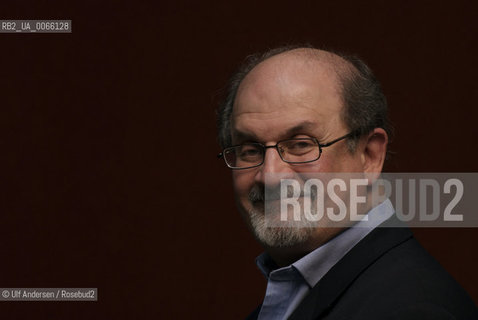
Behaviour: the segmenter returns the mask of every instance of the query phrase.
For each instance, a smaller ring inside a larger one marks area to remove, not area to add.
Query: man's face
[[[240,85],[234,105],[232,119],[232,142],[234,146],[246,142],[257,142],[267,145],[274,145],[279,141],[292,138],[311,137],[317,138],[320,143],[325,143],[347,134],[348,130],[341,117],[343,103],[335,71],[328,65],[309,58],[286,53],[271,58],[260,64],[249,73]],[[267,247],[294,246],[323,240],[327,231],[319,228],[271,228],[265,226],[264,207],[264,188],[278,188],[280,179],[266,179],[266,174],[294,174],[320,172],[358,172],[362,171],[359,153],[350,153],[344,140],[324,149],[319,161],[296,165],[283,162],[275,148],[267,149],[263,165],[255,168],[233,171],[233,178],[236,200],[240,211],[260,242]]]

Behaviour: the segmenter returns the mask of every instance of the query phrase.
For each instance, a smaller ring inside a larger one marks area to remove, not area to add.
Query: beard
[[[247,212],[250,224],[253,232],[258,241],[264,245],[270,247],[289,247],[302,244],[309,240],[318,223],[306,220],[302,212],[300,221],[296,221],[289,223],[280,222],[280,205],[267,205],[269,200],[275,203],[280,203],[280,188],[273,188],[267,189],[256,184],[249,192],[248,199],[251,205]],[[316,198],[316,192],[309,195],[312,199]],[[292,196],[289,191],[288,189],[288,197]]]

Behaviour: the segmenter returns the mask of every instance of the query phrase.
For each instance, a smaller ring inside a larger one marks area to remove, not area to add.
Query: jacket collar
[[[364,270],[385,253],[412,237],[411,231],[407,228],[394,228],[389,226],[394,226],[401,224],[396,217],[392,216],[393,217],[383,223],[369,234],[353,248],[335,265],[330,270],[313,288],[292,314],[289,319],[293,320],[296,319],[304,320],[309,319],[315,319],[329,309],[336,300],[346,289]]]

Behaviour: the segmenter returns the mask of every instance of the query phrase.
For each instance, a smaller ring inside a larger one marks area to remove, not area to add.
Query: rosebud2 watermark
[[[394,207],[396,216],[400,224],[388,226],[437,227],[478,227],[478,217],[474,213],[478,205],[478,173],[401,173],[385,174],[342,173],[309,173],[275,174],[267,173],[264,194],[264,208],[267,227],[334,227],[353,224],[359,221],[368,219],[367,212],[388,198]]]

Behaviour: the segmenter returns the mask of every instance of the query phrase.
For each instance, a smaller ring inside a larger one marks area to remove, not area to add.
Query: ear
[[[376,128],[371,132],[370,132],[366,138],[365,144],[363,148],[362,159],[362,163],[364,172],[369,179],[371,185],[379,176],[382,170],[385,159],[387,148],[388,140],[388,136],[384,129],[380,128]]]

